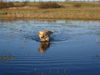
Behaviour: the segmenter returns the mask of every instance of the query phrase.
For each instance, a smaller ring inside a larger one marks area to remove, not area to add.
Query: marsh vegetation
[[[77,20],[75,19],[82,20],[100,20],[100,2],[29,2],[25,4],[26,3],[20,2],[14,2],[12,3],[13,5],[11,7],[7,8],[0,9],[0,19],[9,19],[7,18],[14,19],[20,18],[25,19],[25,18],[28,19],[71,19],[75,20],[73,19]]]

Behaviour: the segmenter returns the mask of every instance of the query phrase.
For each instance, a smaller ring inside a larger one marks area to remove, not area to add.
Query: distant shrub
[[[8,2],[7,5],[7,7],[14,7],[14,6],[13,2]]]
[[[4,2],[0,2],[0,8],[2,8],[6,7],[6,3]]]
[[[15,5],[11,2],[0,2],[0,9],[5,8],[13,7]]]
[[[42,2],[40,3],[39,3],[38,7],[41,8],[59,8],[63,7],[55,2]]]
[[[78,7],[77,8],[81,7],[81,4],[74,4],[74,7]]]
[[[20,7],[27,6],[28,2],[29,1],[19,2],[18,1],[14,3],[15,8],[16,7]]]

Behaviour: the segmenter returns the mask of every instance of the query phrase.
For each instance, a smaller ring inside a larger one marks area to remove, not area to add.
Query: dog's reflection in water
[[[41,43],[40,41],[40,45],[39,52],[43,53],[44,52],[50,47],[50,42],[46,41],[42,41]]]

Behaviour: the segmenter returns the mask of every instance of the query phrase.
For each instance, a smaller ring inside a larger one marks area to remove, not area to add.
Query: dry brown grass
[[[100,20],[100,4],[99,2],[95,3],[87,2],[58,2],[59,5],[63,5],[65,7],[63,8],[56,8],[42,9],[37,7],[39,3],[37,2],[35,3],[28,3],[28,6],[20,7],[13,7],[8,9],[4,9],[0,10],[0,19],[11,18],[19,18],[26,19],[24,18],[29,19],[29,18],[36,19],[70,19],[74,20],[72,19],[79,20]],[[77,7],[73,6],[76,5],[78,4],[80,5],[81,3],[81,6]]]
[[[40,2],[38,6],[36,7],[43,8],[47,8],[45,9],[50,8],[59,8],[64,7],[56,2]]]

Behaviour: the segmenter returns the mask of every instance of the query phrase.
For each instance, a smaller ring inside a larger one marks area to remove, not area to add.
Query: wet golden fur
[[[45,31],[40,31],[39,30],[38,35],[40,39],[40,41],[50,41],[50,36],[53,32],[52,31],[44,30]]]

